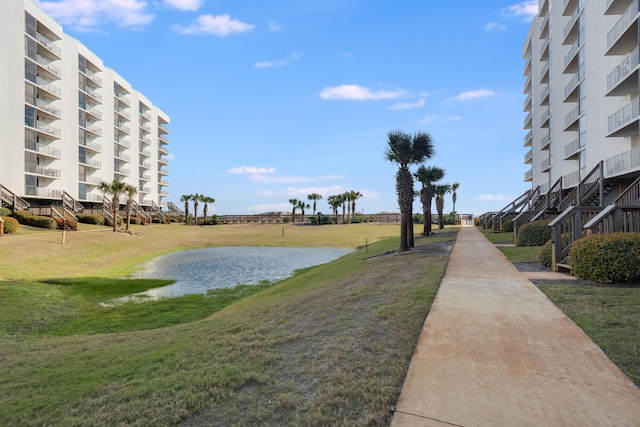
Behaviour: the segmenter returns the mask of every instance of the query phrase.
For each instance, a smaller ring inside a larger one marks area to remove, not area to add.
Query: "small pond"
[[[181,296],[187,294],[204,293],[212,289],[233,287],[240,284],[257,284],[264,280],[271,281],[282,280],[293,275],[296,270],[326,263],[352,252],[352,249],[320,248],[258,247],[218,247],[181,251],[158,257],[144,264],[131,278],[175,279],[177,283],[143,292],[140,296],[152,299]]]

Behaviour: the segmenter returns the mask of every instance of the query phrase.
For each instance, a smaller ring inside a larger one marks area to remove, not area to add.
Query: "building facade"
[[[0,185],[29,202],[32,206],[47,205],[64,197],[71,197],[86,206],[103,201],[103,195],[99,189],[101,182],[122,181],[137,188],[136,201],[143,206],[163,206],[168,193],[168,131],[169,117],[115,71],[105,66],[100,58],[75,39],[64,33],[61,26],[29,0],[13,0],[0,2],[0,131]]]
[[[601,161],[605,179],[637,176],[640,172],[638,77],[639,0],[539,0],[539,14],[533,20],[523,48],[525,86],[524,127],[527,131],[523,145],[529,149],[524,156],[524,163],[531,166],[523,178],[543,194],[554,188],[570,189],[576,187]]]

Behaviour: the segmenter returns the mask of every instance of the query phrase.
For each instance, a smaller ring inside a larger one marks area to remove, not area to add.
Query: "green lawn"
[[[304,270],[287,280],[248,291],[246,287],[214,294],[103,308],[99,303],[114,297],[163,284],[156,281],[124,281],[116,278],[78,277],[32,282],[21,280],[0,282],[0,425],[169,425],[182,422],[199,425],[386,425],[400,390],[419,333],[445,271],[448,256],[415,252],[398,256],[378,256],[397,248],[398,238],[375,237],[390,230],[354,226],[325,230],[333,241],[369,241],[353,253],[331,263]],[[285,227],[291,243],[319,241],[322,227]],[[179,242],[202,242],[202,230],[189,230]],[[456,238],[435,236],[417,239],[417,246]],[[270,229],[262,239],[282,241],[282,230]],[[218,242],[225,241],[239,230],[219,228]],[[53,266],[50,277],[66,277],[55,269],[75,271],[63,261],[60,266]],[[122,236],[99,232],[122,243]],[[128,236],[123,240],[135,243],[138,236]],[[122,269],[116,265],[110,271],[114,274]],[[91,247],[97,243],[89,239],[85,244]],[[263,229],[253,226],[254,235]]]

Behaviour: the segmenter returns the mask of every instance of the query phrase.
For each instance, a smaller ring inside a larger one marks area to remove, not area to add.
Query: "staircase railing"
[[[76,213],[79,213],[83,211],[84,207],[83,205],[71,196],[65,191],[63,191],[62,194],[62,203],[64,207]]]
[[[159,206],[153,201],[151,203],[151,207],[154,214],[160,219],[162,223],[166,223],[167,218],[165,214]]]
[[[570,269],[568,262],[568,257],[569,251],[574,242],[586,235],[586,231],[583,226],[597,216],[602,209],[601,207],[581,206],[571,206],[556,217],[548,224],[552,229],[552,267],[553,271],[557,271],[561,268]]]
[[[76,216],[69,210],[62,206],[62,213],[52,206],[51,209],[51,215],[57,222],[62,229],[69,230],[77,230],[78,226],[78,221]]]
[[[25,200],[18,196],[7,188],[0,184],[0,200],[11,207],[12,210],[28,210],[30,204]]]
[[[604,170],[603,163],[601,160],[596,167],[576,186],[564,201],[559,205],[559,210],[563,211],[570,206],[584,205],[591,196],[595,194],[596,191],[599,191],[599,195],[598,206],[603,207],[604,189]]]
[[[524,193],[502,209],[493,217],[493,232],[502,232],[503,223],[514,217],[518,212],[530,199],[533,190],[528,189]]]
[[[625,189],[617,198],[612,205],[608,206],[588,223],[584,225],[587,235],[596,234],[604,234],[618,232],[640,232],[640,176],[634,182]]]
[[[110,200],[104,195],[102,205],[102,214],[105,219],[105,223],[110,226],[114,226],[114,219],[112,211],[112,204]],[[122,225],[122,219],[117,213],[115,220],[117,225]]]
[[[140,218],[142,224],[145,225],[151,223],[151,216],[149,216],[139,204],[133,200],[132,201],[132,209],[136,217]]]

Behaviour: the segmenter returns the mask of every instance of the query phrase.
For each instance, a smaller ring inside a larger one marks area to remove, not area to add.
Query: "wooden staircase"
[[[151,213],[156,216],[160,219],[162,223],[167,223],[168,221],[167,215],[163,212],[161,208],[156,203],[152,201],[151,208]]]
[[[13,211],[18,210],[28,210],[30,206],[28,202],[18,196],[7,188],[0,184],[0,207],[6,206]]]
[[[184,217],[184,212],[180,209],[173,203],[168,201],[167,206],[169,210],[168,214],[170,217],[175,219],[179,221],[181,219],[180,218]]]
[[[78,228],[78,221],[76,216],[70,210],[65,207],[56,207],[58,208],[52,206],[51,211],[51,216],[55,219],[58,224],[58,228],[63,230],[76,231]]]

